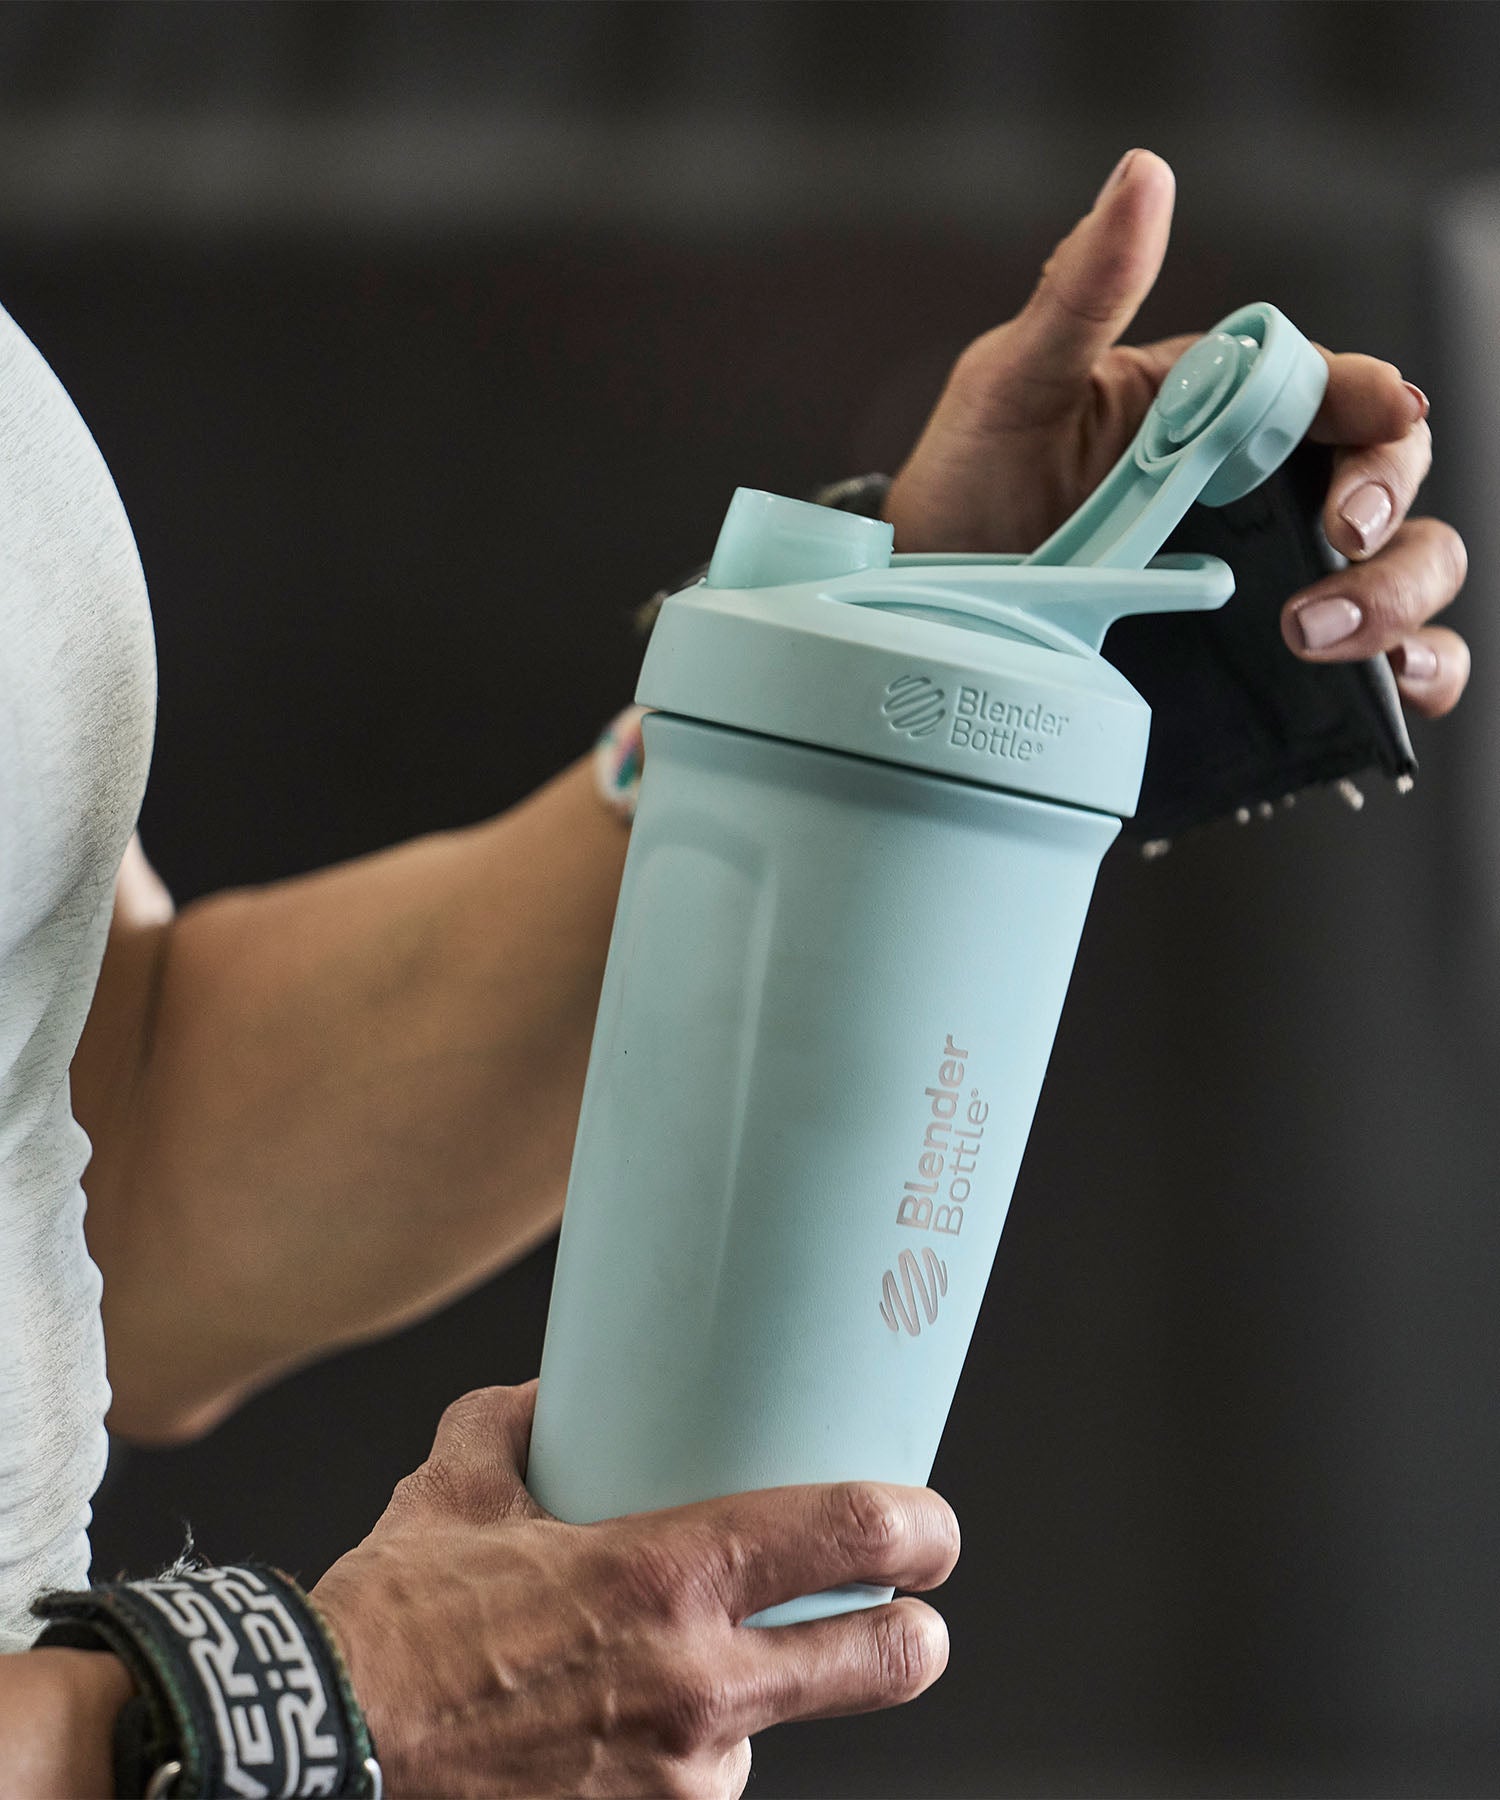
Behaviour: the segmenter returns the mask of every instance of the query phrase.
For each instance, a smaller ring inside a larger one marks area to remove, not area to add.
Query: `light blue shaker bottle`
[[[575,1523],[783,1483],[869,1478],[917,1484],[927,1481],[1001,1234],[1101,857],[1137,800],[1149,728],[1149,708],[1097,651],[1110,622],[1124,614],[1216,607],[1233,591],[1231,570],[1211,557],[1152,557],[1194,499],[1223,503],[1256,487],[1306,432],[1327,380],[1323,359],[1273,307],[1237,312],[1178,361],[1129,451],[1081,510],[1031,558],[893,555],[891,527],[747,489],[735,494],[705,581],[665,602],[643,668],[646,769],[615,921],[577,1137],[543,1355],[527,1482],[545,1507]],[[859,1584],[792,1599],[751,1621],[777,1624],[883,1602],[890,1590]]]

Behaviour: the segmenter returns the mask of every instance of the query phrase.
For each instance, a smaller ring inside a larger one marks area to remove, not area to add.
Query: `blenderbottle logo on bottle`
[[[929,1325],[937,1320],[939,1300],[947,1293],[948,1281],[947,1266],[931,1247],[923,1247],[920,1264],[913,1250],[903,1249],[897,1261],[900,1278],[890,1269],[883,1276],[880,1315],[891,1331],[903,1330],[915,1337],[922,1329],[923,1317]]]
[[[881,710],[892,728],[913,738],[929,737],[942,722],[946,709],[946,692],[926,675],[913,672],[896,677],[885,688]]]
[[[989,1108],[976,1086],[964,1092],[970,1053],[950,1032],[945,1038],[933,1083],[923,1090],[928,1113],[911,1174],[902,1185],[894,1220],[896,1227],[929,1233],[940,1239],[959,1239],[966,1209],[971,1203]],[[948,1264],[930,1242],[919,1249],[904,1248],[882,1276],[879,1314],[889,1330],[915,1337],[938,1320],[940,1303],[949,1287]]]

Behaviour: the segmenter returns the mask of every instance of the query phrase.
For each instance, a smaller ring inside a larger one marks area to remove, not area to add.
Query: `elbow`
[[[235,1392],[206,1398],[173,1393],[168,1386],[142,1382],[119,1381],[111,1375],[113,1400],[105,1422],[111,1435],[128,1444],[151,1448],[179,1447],[205,1438],[236,1409],[242,1396]]]

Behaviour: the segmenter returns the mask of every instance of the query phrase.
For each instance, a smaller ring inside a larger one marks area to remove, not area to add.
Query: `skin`
[[[89,1244],[106,1277],[103,1306],[116,1431],[162,1442],[199,1434],[254,1388],[317,1353],[386,1332],[431,1310],[521,1255],[557,1224],[628,831],[599,803],[588,767],[579,763],[499,819],[263,889],[214,895],[171,916],[170,901],[138,854],[125,865],[98,995],[74,1068],[75,1108],[96,1149],[87,1175]],[[337,1280],[328,1279],[328,1245],[337,1244]]]
[[[750,1736],[774,1722],[864,1711],[909,1701],[936,1680],[948,1661],[947,1631],[935,1610],[910,1597],[842,1617],[768,1629],[740,1627],[744,1617],[772,1603],[853,1579],[926,1591],[946,1578],[959,1552],[958,1526],[948,1506],[928,1490],[864,1483],[773,1489],[581,1527],[562,1524],[539,1508],[522,1483],[536,1383],[469,1394],[445,1413],[429,1461],[402,1484],[371,1536],[330,1570],[313,1595],[350,1649],[350,1665],[393,1793],[481,1796],[712,1796],[740,1794],[750,1770]],[[387,1625],[375,1634],[361,1628],[373,1610]]]
[[[1195,338],[1185,335],[1138,348],[1117,344],[1156,280],[1166,251],[1176,188],[1169,165],[1147,150],[1134,150],[1121,161],[1087,215],[1052,253],[1030,302],[1016,318],[981,336],[961,355],[919,442],[894,483],[886,508],[900,550],[1028,551],[1040,544],[1101,481],[1128,444],[1170,367]],[[1309,435],[1337,448],[1322,522],[1330,543],[1354,565],[1288,598],[1281,628],[1289,652],[1313,663],[1389,655],[1404,702],[1423,716],[1440,717],[1456,704],[1469,677],[1469,649],[1456,632],[1429,622],[1457,595],[1467,570],[1463,541],[1445,522],[1407,516],[1433,458],[1427,399],[1388,362],[1322,350],[1329,366],[1328,388]],[[1313,605],[1338,598],[1359,609],[1359,628],[1333,645],[1310,649],[1300,624]],[[1379,503],[1376,522],[1360,530],[1368,503]]]
[[[125,861],[100,986],[73,1071],[74,1105],[96,1148],[88,1173],[90,1247],[101,1267],[116,1430],[161,1442],[195,1435],[284,1369],[424,1314],[506,1264],[556,1225],[625,845],[580,763],[501,818],[302,879],[173,908],[137,847]],[[489,1389],[448,1409],[428,1462],[402,1484],[370,1538],[335,1564],[316,1589],[369,1711],[393,1795],[738,1795],[746,1782],[751,1734],[774,1721],[898,1704],[941,1673],[948,1643],[938,1614],[912,1597],[839,1620],[755,1632],[739,1622],[765,1603],[855,1578],[927,1591],[953,1567],[958,1531],[946,1504],[928,1491],[854,1484],[774,1491],[580,1528],[544,1515],[522,1484],[533,1392]],[[888,500],[902,550],[1028,550],[1049,535],[1115,463],[1187,337],[1132,349],[1117,344],[1159,271],[1171,223],[1173,175],[1159,157],[1133,151],[1052,257],[1028,306],[964,351]],[[1433,718],[1455,705],[1469,673],[1464,641],[1433,621],[1463,583],[1464,547],[1448,525],[1408,515],[1432,454],[1426,402],[1388,363],[1328,352],[1329,387],[1312,434],[1337,448],[1324,525],[1351,565],[1288,600],[1281,622],[1289,653],[1319,662],[1389,655],[1406,704]],[[108,1657],[59,1652],[0,1659],[0,1748],[16,1796],[102,1792],[81,1774],[124,1676]],[[325,1278],[331,1243],[339,1245],[339,1281]]]
[[[113,1655],[82,1650],[49,1648],[0,1658],[0,1761],[8,1800],[101,1800],[114,1792],[110,1748],[113,1723],[135,1686],[123,1664]]]

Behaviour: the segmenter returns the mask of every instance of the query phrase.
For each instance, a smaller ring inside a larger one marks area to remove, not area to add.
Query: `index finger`
[[[713,1589],[736,1624],[763,1608],[806,1594],[854,1582],[916,1590],[938,1586],[952,1570],[959,1551],[958,1523],[949,1505],[930,1489],[874,1482],[855,1482],[783,1487],[747,1492],[645,1515],[652,1531],[677,1532],[688,1526],[703,1548]]]
[[[1367,355],[1333,353],[1316,345],[1329,368],[1329,380],[1323,399],[1308,435],[1319,443],[1341,446],[1393,443],[1427,415],[1428,403],[1420,389],[1405,381],[1395,365]]]
[[[1321,345],[1314,345],[1328,366],[1329,378],[1323,399],[1307,435],[1315,441],[1340,448],[1395,443],[1427,416],[1429,404],[1421,389],[1405,380],[1395,365],[1367,355],[1331,352]],[[1153,396],[1177,360],[1201,338],[1201,334],[1177,336],[1146,345],[1123,348],[1118,354],[1132,363]]]

